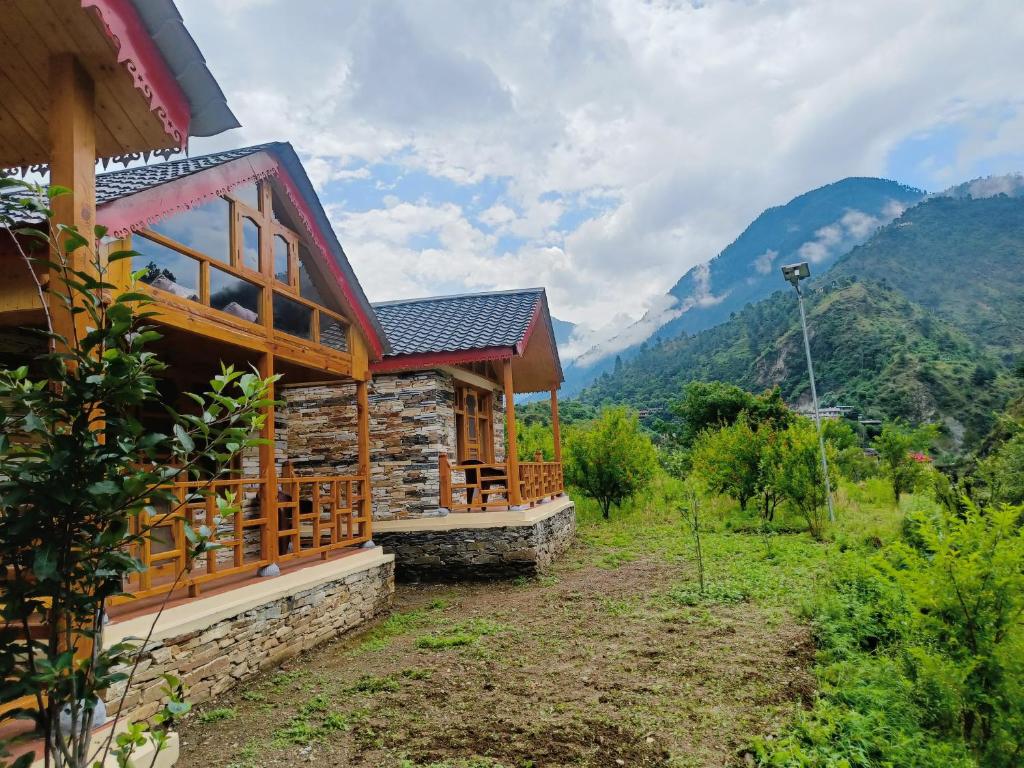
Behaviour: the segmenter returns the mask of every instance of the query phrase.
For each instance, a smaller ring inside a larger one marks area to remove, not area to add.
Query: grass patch
[[[394,638],[409,634],[424,627],[433,618],[430,614],[436,612],[444,611],[450,604],[448,600],[441,598],[436,598],[429,603],[426,609],[420,609],[393,613],[363,636],[362,642],[352,650],[354,654],[363,651],[377,651],[386,648]]]
[[[403,678],[414,680],[428,680],[432,678],[433,674],[432,670],[426,669],[403,669],[400,674]]]
[[[486,619],[473,619],[456,625],[450,628],[417,638],[415,644],[417,648],[431,650],[441,650],[454,647],[474,645],[480,638],[498,633],[506,630],[505,626]]]
[[[400,689],[400,683],[392,676],[382,676],[364,675],[355,683],[348,690],[352,692],[371,693],[394,692]]]
[[[198,716],[199,721],[205,724],[226,720],[233,720],[237,715],[236,710],[232,708],[222,707],[201,712]]]
[[[676,603],[686,606],[694,606],[702,604],[727,604],[745,602],[750,598],[744,590],[727,584],[707,584],[702,592],[697,585],[688,584],[679,586],[671,590],[668,594],[669,599]]]
[[[309,719],[303,716],[294,716],[287,725],[275,731],[272,737],[271,744],[276,747],[297,746],[305,746],[320,738],[322,734],[317,726],[312,724]]]

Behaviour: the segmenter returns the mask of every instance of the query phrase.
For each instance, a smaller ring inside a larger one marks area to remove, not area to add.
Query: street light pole
[[[806,357],[810,381],[812,398],[826,492],[826,498],[830,523],[835,523],[835,517],[824,438],[821,420],[811,353],[810,349],[808,329],[800,281],[809,276],[809,267],[805,261],[799,264],[784,266],[782,270],[786,280],[792,284],[797,294]]]

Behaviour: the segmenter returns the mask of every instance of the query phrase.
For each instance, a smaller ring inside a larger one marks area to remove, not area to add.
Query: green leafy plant
[[[748,501],[763,490],[761,458],[768,429],[755,431],[745,417],[740,417],[732,424],[704,431],[697,439],[693,447],[692,458],[693,471],[705,482],[711,491],[729,495],[739,502],[741,510],[746,510]]]
[[[564,456],[566,480],[586,495],[596,500],[601,507],[604,519],[608,519],[612,505],[618,506],[633,495],[650,480],[658,466],[656,451],[650,439],[641,429],[636,414],[621,407],[610,407],[603,410],[600,417],[589,424],[572,429],[567,437]]]
[[[1022,508],[1003,505],[983,510],[968,502],[963,513],[922,516],[917,527],[922,546],[894,548],[890,555],[897,564],[896,579],[909,596],[915,609],[912,615],[915,641],[908,651],[912,666],[921,685],[950,691],[957,704],[959,726],[964,738],[987,765],[1018,765],[1024,756],[1024,624],[1024,532],[1019,525]]]
[[[804,519],[812,536],[817,539],[823,539],[828,520],[826,510],[827,498],[824,473],[816,428],[810,420],[800,419],[779,434],[766,450],[762,462],[763,483],[777,490]],[[829,455],[829,473],[834,472],[835,452],[831,445],[826,442],[826,450]],[[831,483],[836,484],[836,478],[830,477]]]
[[[109,264],[137,255],[123,250],[101,261],[92,245],[106,230],[80,234],[75,228],[51,223],[50,199],[67,191],[53,186],[47,191],[36,189],[13,205],[21,211],[3,223],[30,272],[32,262],[25,243],[35,241],[46,251],[41,261],[58,277],[49,287],[59,310],[72,316],[76,330],[70,338],[56,334],[49,314],[43,335],[50,350],[21,368],[0,371],[0,571],[10,575],[0,582],[0,677],[4,701],[30,697],[34,705],[6,712],[0,722],[19,716],[32,718],[44,739],[47,765],[82,767],[112,751],[126,762],[142,738],[162,747],[170,723],[186,709],[179,681],[166,680],[168,703],[148,728],[134,725],[114,743],[111,735],[98,756],[89,754],[92,726],[101,692],[134,676],[134,644],[103,645],[103,620],[110,600],[123,594],[127,579],[144,567],[135,555],[152,529],[177,515],[182,504],[169,485],[179,480],[201,481],[198,493],[210,493],[204,482],[225,474],[234,455],[259,441],[251,436],[261,425],[270,380],[226,367],[213,380],[207,393],[190,395],[195,407],[188,414],[168,410],[172,426],[169,435],[149,430],[138,420],[140,409],[164,407],[155,382],[165,368],[148,346],[161,336],[148,322],[153,314],[148,296],[107,280]],[[209,527],[185,524],[188,563],[214,548]],[[217,497],[217,515],[225,517],[235,513],[235,498]],[[48,225],[15,228],[15,221],[42,218]],[[31,754],[13,763],[27,766]],[[113,719],[120,719],[122,698]]]
[[[882,471],[890,485],[897,506],[902,495],[914,490],[926,474],[927,465],[918,454],[928,448],[935,436],[935,428],[929,425],[913,428],[897,423],[888,423],[883,426],[881,433],[873,442],[873,446],[878,452]]]

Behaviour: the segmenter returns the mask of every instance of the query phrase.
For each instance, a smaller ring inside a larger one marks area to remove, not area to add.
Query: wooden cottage
[[[194,701],[202,701],[266,667],[366,620],[386,605],[393,590],[393,558],[371,545],[367,388],[370,363],[387,352],[387,342],[294,151],[288,144],[271,144],[96,175],[97,162],[142,160],[154,153],[182,153],[190,136],[210,136],[239,125],[170,0],[11,0],[0,14],[0,34],[7,54],[0,58],[0,167],[8,172],[48,172],[51,182],[72,191],[53,200],[55,223],[73,225],[88,236],[96,223],[108,227],[108,237],[94,245],[99,256],[128,247],[143,254],[133,263],[112,263],[110,278],[126,284],[130,270],[145,270],[142,289],[152,295],[164,338],[152,348],[170,365],[161,387],[169,404],[211,379],[222,361],[283,374],[285,381],[351,381],[357,423],[351,472],[297,479],[288,476],[288,457],[270,446],[240,460],[233,477],[217,480],[216,490],[235,489],[244,500],[242,513],[214,526],[222,550],[200,559],[172,596],[145,649],[148,682],[167,671],[182,675]],[[174,487],[183,507],[155,532],[141,556],[148,568],[125,586],[137,599],[115,607],[103,641],[111,643],[147,635],[155,602],[172,590],[172,576],[184,563],[183,520],[210,521],[210,502],[184,481]],[[41,297],[8,232],[0,232],[0,364],[23,363],[41,351],[31,328],[43,327],[46,300],[55,330],[70,337],[77,321],[51,293]],[[140,688],[128,692],[125,701],[134,718],[148,717],[160,704]],[[71,267],[88,270],[91,258],[80,248]],[[159,429],[162,413],[142,413],[139,417]],[[45,286],[56,281],[42,266],[36,275]],[[5,711],[22,702],[0,702],[0,731]],[[273,412],[264,436],[274,438]]]
[[[560,449],[557,392],[563,378],[544,289],[537,288],[377,303],[373,307],[390,343],[390,351],[370,365],[374,376],[369,388],[374,539],[396,554],[398,572],[410,577],[495,576],[526,574],[544,566],[568,544],[574,527],[574,508],[564,494]],[[299,474],[338,470],[354,437],[353,418],[344,385],[286,386],[288,453],[305,457],[296,468]],[[552,461],[539,456],[520,457],[516,431],[515,396],[542,392],[551,400],[555,453]]]

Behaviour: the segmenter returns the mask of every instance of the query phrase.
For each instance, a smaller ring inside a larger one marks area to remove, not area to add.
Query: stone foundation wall
[[[131,688],[125,700],[125,713],[137,720],[149,717],[162,707],[162,674],[171,673],[184,680],[187,700],[194,704],[214,698],[244,680],[297,654],[365,623],[390,605],[394,591],[394,561],[389,558],[368,568],[271,600],[238,614],[223,618],[202,629],[152,640],[144,652]],[[122,683],[111,687],[106,696],[108,711],[114,712],[127,684]]]
[[[457,450],[454,407],[454,382],[450,376],[432,370],[376,376],[369,385],[372,507],[375,521],[438,516],[440,483],[438,464],[442,451],[454,461]],[[357,451],[357,419],[355,383],[341,382],[318,385],[287,387],[281,391],[286,403],[278,432],[285,435],[283,454],[289,458],[297,474],[347,473],[356,471]],[[504,412],[499,401],[495,403],[494,413],[496,461],[504,461]]]
[[[535,575],[544,571],[571,545],[576,529],[575,506],[571,502],[557,512],[534,523],[490,527],[456,528],[445,530],[395,531],[377,531],[374,535],[375,542],[383,547],[385,551],[396,555],[396,576],[402,581],[477,580]]]

